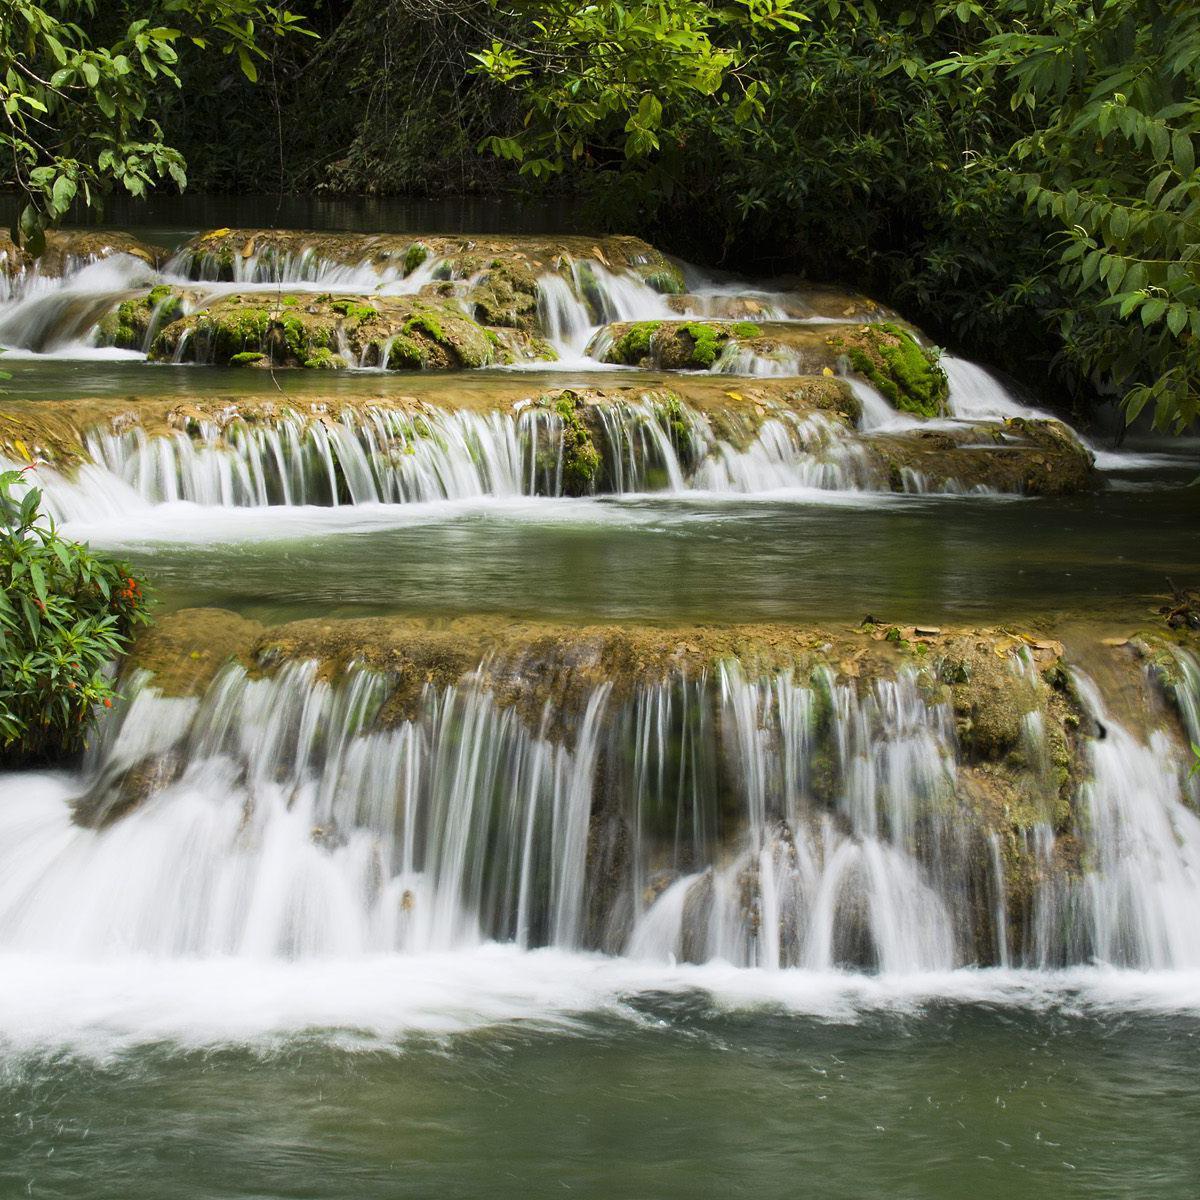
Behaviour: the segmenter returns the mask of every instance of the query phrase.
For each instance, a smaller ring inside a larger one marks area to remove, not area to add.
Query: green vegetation
[[[374,306],[368,303],[344,299],[332,301],[330,306],[333,311],[356,323],[373,319],[379,315],[379,310]]]
[[[336,353],[328,347],[318,347],[311,356],[305,359],[302,364],[305,369],[316,370],[332,370],[345,369],[347,364],[341,355]]]
[[[660,321],[637,322],[615,342],[609,356],[615,361],[631,365],[635,365],[650,356],[653,336],[660,326]]]
[[[405,276],[410,275],[422,265],[428,258],[430,252],[424,244],[418,242],[412,244],[406,251],[403,262],[403,271]]]
[[[140,350],[151,341],[160,329],[183,316],[183,300],[170,285],[157,285],[141,298],[124,301],[99,324],[103,342],[118,348]]]
[[[564,392],[554,404],[554,410],[562,422],[562,488],[566,495],[581,495],[590,491],[599,473],[602,463],[601,456],[592,439],[590,431],[580,414],[581,401],[572,392]]]
[[[3,135],[28,202],[15,232],[30,248],[76,196],[89,202],[117,183],[139,196],[159,177],[183,182],[182,147],[207,187],[229,190],[277,177],[280,188],[443,195],[506,188],[582,197],[592,226],[638,233],[703,264],[793,272],[853,285],[894,304],[941,342],[1011,370],[1079,409],[1109,399],[1178,432],[1200,415],[1200,103],[1200,27],[1192,0],[697,0],[574,3],[563,0],[293,0],[292,13],[258,0],[157,0],[108,6],[85,0],[41,6],[20,0],[0,36],[9,124]],[[667,294],[683,288],[677,272],[655,271],[649,283]],[[403,255],[406,273],[424,263],[427,247],[414,241]],[[271,65],[262,98],[248,91],[260,60]],[[586,298],[598,300],[585,268],[579,281]],[[302,24],[318,38],[290,37]]]
[[[62,0],[40,4],[27,0],[6,0],[0,27],[0,96],[6,120],[0,124],[0,150],[25,203],[12,227],[13,240],[37,257],[45,247],[45,229],[63,217],[76,199],[91,208],[117,185],[140,197],[158,181],[170,179],[181,188],[187,183],[184,156],[165,142],[159,122],[149,115],[157,90],[164,83],[178,87],[181,56],[217,49],[236,58],[247,80],[257,79],[256,60],[266,56],[257,39],[264,33],[277,38],[303,29],[303,19],[265,0],[143,0],[135,5],[101,4],[96,0]]]
[[[123,563],[92,553],[84,546],[62,539],[39,512],[40,490],[25,486],[23,471],[0,472],[0,762],[8,764],[54,759],[84,746],[93,715],[99,707],[111,707],[115,693],[105,667],[128,648],[134,628],[148,620],[144,588]]]
[[[1114,396],[1132,419],[1149,404],[1159,427],[1183,429],[1200,413],[1200,179],[1195,165],[1200,119],[1200,27],[1192,0],[1020,0],[886,3],[869,0],[739,0],[728,7],[688,0],[670,4],[545,1],[515,5],[520,20],[496,25],[496,38],[476,54],[479,69],[523,102],[516,121],[485,139],[485,148],[533,178],[572,177],[619,226],[666,237],[671,248],[698,258],[773,258],[785,247],[795,265],[815,277],[848,277],[904,306],[939,335],[952,330],[968,350],[996,361],[1024,361],[1037,382],[1052,370],[1077,399]]]
[[[715,362],[721,343],[728,338],[728,331],[703,323],[689,323],[682,326],[682,332],[692,339],[693,344],[690,359],[692,364],[701,367],[710,367]]]
[[[911,332],[891,322],[863,326],[851,339],[834,339],[834,348],[844,348],[852,367],[870,381],[895,408],[926,417],[935,417],[943,413],[949,390],[946,375],[938,364],[936,351],[922,347]]]
[[[256,351],[245,351],[233,354],[229,360],[229,365],[236,367],[249,366],[263,361],[266,357],[264,353]]]

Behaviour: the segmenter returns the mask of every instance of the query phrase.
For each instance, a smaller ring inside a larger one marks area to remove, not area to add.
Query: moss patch
[[[554,403],[554,410],[562,422],[562,484],[564,492],[569,495],[582,495],[591,490],[602,466],[601,456],[592,438],[591,432],[581,416],[583,401],[572,392],[563,393]]]
[[[925,417],[935,417],[944,414],[948,391],[948,380],[938,361],[938,352],[921,346],[912,333],[894,322],[881,322],[863,326],[853,334],[831,339],[831,344],[846,354],[854,370],[868,379],[892,405],[899,410]]]

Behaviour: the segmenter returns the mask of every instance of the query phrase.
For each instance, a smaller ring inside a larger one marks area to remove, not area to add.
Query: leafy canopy
[[[262,55],[261,36],[305,32],[302,18],[267,0],[147,0],[134,6],[140,17],[124,23],[124,7],[104,0],[4,0],[0,31],[0,150],[25,201],[12,231],[13,240],[37,257],[44,247],[44,229],[63,217],[77,197],[90,208],[116,185],[139,198],[157,182],[171,179],[182,189],[186,183],[185,163],[179,152],[165,143],[159,123],[151,115],[156,90],[164,84],[179,86],[178,64],[185,49],[197,52],[216,50],[236,57],[244,74],[253,81]],[[111,36],[96,33],[112,27]]]
[[[496,2],[504,34],[477,54],[477,70],[524,97],[522,124],[483,145],[538,179],[573,170],[620,181],[609,193],[643,218],[668,224],[703,213],[728,244],[774,241],[817,268],[855,263],[860,276],[915,304],[925,317],[1010,355],[1036,354],[1074,390],[1121,398],[1130,420],[1151,404],[1157,426],[1182,430],[1200,415],[1200,183],[1195,160],[1200,127],[1200,26],[1194,0],[906,0],[734,0],[724,3],[597,0],[583,8],[560,0]]]

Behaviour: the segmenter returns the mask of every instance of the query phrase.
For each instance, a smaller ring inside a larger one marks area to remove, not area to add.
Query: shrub
[[[7,765],[58,758],[83,748],[96,709],[111,707],[115,692],[105,667],[128,648],[134,628],[147,621],[147,601],[142,586],[124,563],[90,552],[86,546],[63,539],[39,510],[41,494],[37,488],[25,488],[22,471],[0,471],[0,763]]]

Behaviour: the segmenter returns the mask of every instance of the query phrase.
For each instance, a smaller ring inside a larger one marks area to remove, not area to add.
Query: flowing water
[[[207,605],[273,623],[339,617],[522,620],[546,639],[482,650],[449,676],[438,651],[417,681],[367,664],[382,627],[371,626],[343,671],[303,652],[225,666],[195,695],[163,694],[154,676],[134,675],[83,762],[66,770],[0,774],[0,1196],[120,1197],[644,1196],[1191,1197],[1200,1166],[1191,1131],[1200,1112],[1200,790],[1186,745],[1200,738],[1200,660],[1178,646],[1136,660],[1096,636],[1147,622],[1170,579],[1192,583],[1199,558],[1192,442],[1098,448],[1098,481],[1081,495],[1036,497],[880,471],[869,440],[922,428],[859,379],[856,427],[824,412],[757,411],[737,391],[797,370],[787,352],[725,347],[693,401],[663,401],[664,373],[604,367],[595,359],[610,321],[722,316],[736,302],[781,325],[829,322],[808,293],[685,272],[689,293],[669,300],[634,273],[578,261],[538,280],[537,319],[560,359],[528,369],[457,372],[415,383],[382,371],[276,372],[162,364],[96,344],[96,323],[113,304],[164,278],[210,296],[247,288],[411,294],[432,280],[436,261],[406,274],[303,252],[289,258],[243,255],[233,283],[179,253],[157,272],[127,255],[13,280],[0,312],[9,394],[0,417],[137,397],[144,414],[205,402],[182,424],[96,419],[78,429],[81,460],[38,467],[47,506],[68,533],[127,556],[156,582],[163,612]],[[690,643],[728,622],[855,626],[868,612],[886,624],[990,623],[1068,634],[1061,668],[1042,674],[1034,636],[1001,648],[996,693],[1026,697],[1006,752],[988,760],[937,682],[963,682],[943,660],[882,670],[800,655],[782,663],[731,647],[700,664]],[[951,411],[928,432],[974,430],[989,454],[1004,418],[1037,416],[1018,393],[979,365],[947,355]],[[596,415],[603,469],[588,493],[572,494],[569,419],[536,397],[559,388],[599,389],[627,389]],[[578,627],[604,620],[676,629],[666,668],[630,654],[600,660]],[[325,214],[343,227],[436,229],[435,213]],[[1020,834],[975,795],[1015,778]],[[176,251],[187,239],[174,211],[143,233]],[[222,405],[271,402],[270,419],[227,417]],[[475,230],[514,229],[499,216],[470,212]],[[247,213],[203,211],[206,222],[246,221]],[[316,209],[278,223],[322,224]]]

